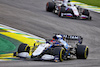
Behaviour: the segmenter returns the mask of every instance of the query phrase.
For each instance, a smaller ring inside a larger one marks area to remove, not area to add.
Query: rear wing
[[[74,35],[63,35],[63,37],[64,37],[68,40],[76,40],[83,39],[83,37]]]
[[[69,35],[61,34],[54,33],[56,37],[56,35],[60,35],[64,38],[62,39],[69,41],[70,40],[74,41],[78,41],[79,44],[82,44],[83,38],[82,36],[73,35]]]
[[[63,35],[63,38],[66,40],[71,40],[78,41],[79,44],[82,44],[83,40],[83,37],[74,35]]]

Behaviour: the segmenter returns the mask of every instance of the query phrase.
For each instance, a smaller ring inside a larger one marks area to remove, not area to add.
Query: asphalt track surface
[[[54,63],[56,62],[42,61],[22,61],[24,60],[18,61],[0,61],[0,67],[100,67],[100,14],[92,12],[90,12],[92,17],[93,17],[92,21],[84,20],[80,20],[65,18],[61,18],[59,17],[55,14],[48,12],[45,11],[45,6],[48,1],[52,1],[50,0],[0,0],[0,24],[2,24],[7,25],[12,27],[23,31],[26,32],[39,36],[43,38],[51,38],[54,32],[55,33],[70,34],[75,35],[79,35],[83,36],[84,40],[83,43],[84,45],[88,45],[90,50],[89,52],[89,56],[87,60],[77,59],[69,60],[62,62]]]

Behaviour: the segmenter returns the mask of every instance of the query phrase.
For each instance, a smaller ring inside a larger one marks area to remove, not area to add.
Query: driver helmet
[[[58,40],[58,39],[62,39],[64,38],[60,35],[55,35],[53,38],[53,39]]]
[[[67,1],[70,2],[70,0]]]

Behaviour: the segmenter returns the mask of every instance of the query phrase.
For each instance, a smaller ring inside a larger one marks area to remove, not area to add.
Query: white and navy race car
[[[55,12],[53,13],[58,14],[59,17],[68,17],[78,19],[86,19],[91,20],[92,18],[90,15],[89,10],[82,8],[81,7],[76,5],[68,0],[52,0],[52,2],[47,2],[46,7],[46,11],[51,12]]]
[[[69,35],[55,34],[53,37],[53,39],[48,39],[47,38],[46,43],[44,43],[36,45],[34,44],[33,48],[31,50],[30,47],[26,44],[21,44],[18,49],[18,51],[14,53],[14,56],[22,58],[30,58],[32,60],[48,60],[57,62],[59,61],[63,62],[61,61],[65,60],[75,57],[73,58],[82,59],[87,59],[89,51],[89,50],[88,46],[84,45],[82,45],[83,38],[80,36]]]

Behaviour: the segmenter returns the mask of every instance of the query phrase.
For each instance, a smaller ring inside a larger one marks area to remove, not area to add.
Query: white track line
[[[13,28],[12,27],[1,24],[0,25],[1,26],[3,26],[5,28],[14,30],[19,32],[20,33],[26,34],[31,36],[35,38],[45,40],[45,39],[37,36],[23,31]]]

